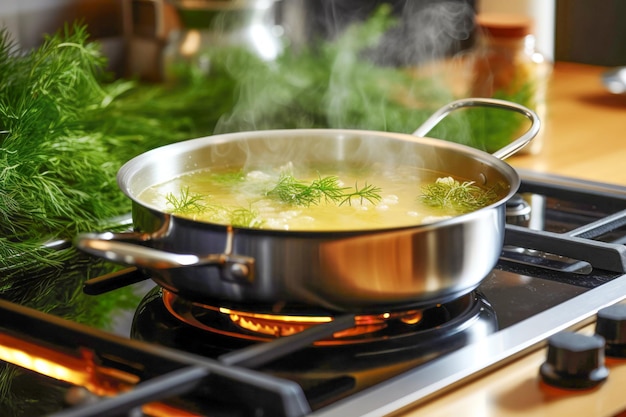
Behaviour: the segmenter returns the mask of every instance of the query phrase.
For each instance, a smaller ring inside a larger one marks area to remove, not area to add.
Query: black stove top
[[[53,398],[40,413],[67,416],[139,415],[136,407],[147,401],[154,402],[142,410],[147,415],[235,415],[307,416],[383,415],[421,401],[538,346],[556,332],[588,323],[599,309],[626,298],[626,188],[521,171],[522,183],[519,198],[512,202],[501,260],[476,291],[446,304],[423,310],[428,320],[417,324],[396,321],[371,335],[352,339],[346,344],[320,343],[355,325],[355,316],[342,315],[296,334],[259,344],[251,337],[235,338],[199,329],[215,325],[216,318],[186,303],[166,304],[159,288],[150,289],[117,336],[2,302],[1,346],[19,345],[21,350],[55,358],[66,365],[57,369],[47,365],[46,376],[73,366],[90,370],[64,379],[79,378],[93,392],[28,371],[20,372],[14,385],[17,395],[41,397],[36,389]],[[18,349],[0,351],[4,360],[35,368],[34,359],[22,357]],[[179,318],[192,314],[198,325],[183,323]],[[25,398],[22,407],[29,416],[31,399]],[[68,408],[65,401],[82,403]],[[111,392],[124,392],[109,399]]]

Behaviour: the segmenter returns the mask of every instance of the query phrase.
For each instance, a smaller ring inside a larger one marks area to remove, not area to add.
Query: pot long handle
[[[200,256],[192,254],[178,254],[147,247],[136,243],[125,242],[120,240],[142,239],[143,234],[135,233],[85,233],[77,235],[74,240],[75,247],[87,253],[98,256],[116,263],[131,265],[154,270],[201,266],[217,266],[225,269],[224,279],[240,281],[252,281],[254,270],[254,258],[240,255],[227,254],[223,253]]]
[[[413,135],[421,137],[425,136],[444,118],[453,111],[461,108],[474,107],[487,107],[503,109],[517,112],[525,116],[530,120],[531,124],[527,131],[518,138],[500,149],[491,154],[500,159],[505,159],[514,154],[532,140],[540,130],[541,124],[540,120],[535,112],[519,104],[503,100],[487,98],[468,98],[454,101],[442,107],[430,116],[418,129],[413,132]]]

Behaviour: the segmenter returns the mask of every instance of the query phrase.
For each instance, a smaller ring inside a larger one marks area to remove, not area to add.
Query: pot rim
[[[280,129],[245,131],[211,135],[181,141],[161,146],[137,155],[122,165],[117,174],[118,185],[122,192],[135,203],[163,216],[186,222],[191,222],[210,229],[220,230],[231,229],[254,234],[259,233],[264,234],[298,236],[317,236],[332,235],[353,236],[366,234],[393,232],[418,228],[425,230],[434,229],[467,221],[487,210],[500,206],[511,198],[519,188],[521,181],[516,170],[504,161],[485,151],[455,142],[423,136],[416,136],[411,134],[360,129],[347,129],[309,128],[307,129]],[[189,152],[209,146],[233,142],[244,139],[251,139],[272,136],[293,136],[320,135],[338,138],[342,136],[363,135],[376,136],[429,145],[434,147],[453,150],[475,158],[488,167],[496,168],[508,180],[509,190],[506,195],[489,205],[473,211],[430,223],[404,226],[351,230],[338,230],[334,231],[324,230],[296,230],[264,229],[226,225],[212,222],[191,219],[164,211],[140,200],[129,190],[128,183],[138,172],[148,160],[174,157],[178,153]]]

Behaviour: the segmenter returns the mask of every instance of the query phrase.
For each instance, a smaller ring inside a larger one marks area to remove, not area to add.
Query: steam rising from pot
[[[464,1],[404,1],[400,16],[400,24],[387,32],[381,42],[372,55],[372,59],[381,65],[406,66],[416,65],[443,58],[452,53],[459,51],[470,38],[474,27],[473,21],[474,9]]]
[[[285,53],[272,62],[257,62],[253,59],[242,60],[235,55],[220,57],[227,70],[238,83],[236,102],[231,112],[222,116],[215,129],[215,133],[274,128],[357,128],[411,133],[434,109],[453,99],[452,93],[437,74],[431,74],[427,80],[411,77],[405,70],[443,57],[457,51],[470,37],[473,21],[473,9],[465,1],[405,1],[379,6],[377,2],[336,1],[303,2],[309,6],[303,23],[310,33],[306,46],[287,41]],[[285,22],[287,34],[292,33],[288,25],[294,25],[299,22]]]

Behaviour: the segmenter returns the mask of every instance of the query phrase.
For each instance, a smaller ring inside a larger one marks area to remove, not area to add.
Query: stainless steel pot
[[[323,307],[341,311],[386,311],[447,301],[475,289],[495,265],[502,249],[505,226],[505,203],[519,188],[519,178],[514,169],[502,161],[529,142],[538,133],[540,122],[535,113],[523,106],[494,99],[469,99],[452,102],[433,114],[413,135],[383,132],[337,129],[257,131],[219,135],[186,141],[151,150],[127,162],[118,172],[118,185],[132,199],[135,233],[80,234],[75,240],[77,248],[113,261],[143,267],[156,283],[190,300],[215,303],[270,304],[287,302]],[[189,220],[166,213],[138,200],[137,195],[148,187],[193,170],[222,166],[241,167],[276,166],[295,159],[314,165],[330,162],[384,163],[392,167],[403,165],[415,166],[470,180],[487,187],[504,186],[509,191],[494,204],[476,211],[432,224],[392,229],[339,232],[306,232],[248,229]],[[511,144],[492,154],[447,141],[422,137],[452,110],[473,106],[495,107],[519,112],[532,121],[529,130]]]

